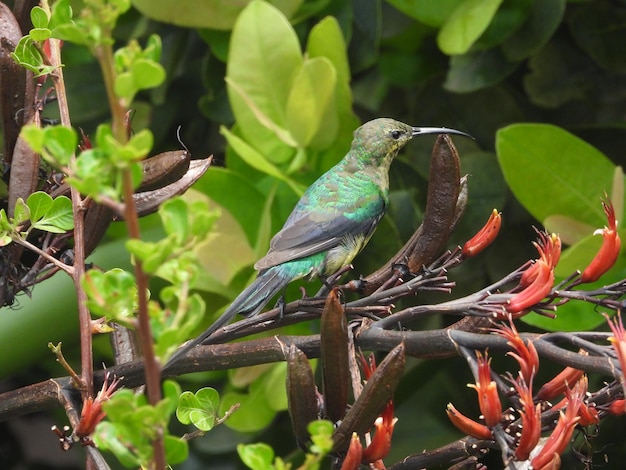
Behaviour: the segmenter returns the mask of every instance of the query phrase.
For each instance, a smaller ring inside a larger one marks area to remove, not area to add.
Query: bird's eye
[[[400,138],[402,134],[402,132],[397,130],[391,132],[391,137],[396,140]]]

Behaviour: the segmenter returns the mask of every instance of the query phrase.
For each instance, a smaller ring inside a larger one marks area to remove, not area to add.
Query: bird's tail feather
[[[170,366],[193,349],[197,345],[207,343],[208,338],[216,331],[227,324],[239,313],[245,316],[253,316],[259,313],[274,295],[281,291],[292,279],[282,273],[278,266],[267,269],[260,273],[253,283],[241,292],[222,315],[200,335],[187,343],[176,351],[168,361],[164,369]]]

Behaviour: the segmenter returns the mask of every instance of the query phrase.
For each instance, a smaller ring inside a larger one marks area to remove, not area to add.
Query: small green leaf
[[[49,23],[49,19],[48,15],[44,9],[38,6],[32,8],[30,15],[31,21],[34,28],[47,28]]]
[[[53,204],[53,200],[51,196],[46,193],[42,191],[37,191],[39,192],[32,193],[28,198],[26,203],[30,211],[30,217],[32,221],[38,221],[47,215],[52,208]]]
[[[51,32],[49,29],[45,28],[33,28],[29,33],[29,35],[33,41],[39,42],[43,42],[51,37]]]
[[[18,225],[25,221],[30,219],[30,211],[28,207],[25,203],[22,198],[18,198],[15,204],[14,210],[13,221],[14,224]]]
[[[78,138],[74,129],[60,125],[46,127],[43,130],[43,140],[40,151],[43,157],[49,162],[57,166],[67,166],[75,152],[78,142]],[[39,151],[37,148],[33,147],[34,150]],[[36,137],[38,140],[42,137]]]
[[[246,445],[240,443],[237,447],[237,451],[243,463],[249,468],[253,470],[273,470],[273,463],[275,455],[273,450],[268,444],[261,443]]]
[[[140,58],[133,63],[131,70],[135,87],[139,90],[153,88],[159,86],[165,80],[165,71],[161,65],[153,60]]]
[[[184,439],[174,436],[166,435],[164,439],[165,451],[166,455],[166,459],[169,465],[181,463],[187,460],[189,454],[189,450],[188,441]]]
[[[56,233],[63,233],[74,228],[73,210],[71,200],[65,196],[59,196],[54,199],[52,207],[45,217],[33,225],[37,228]]]

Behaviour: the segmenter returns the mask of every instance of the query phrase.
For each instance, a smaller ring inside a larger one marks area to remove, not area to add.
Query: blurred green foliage
[[[192,195],[221,210],[214,234],[195,251],[205,270],[198,282],[208,311],[207,325],[253,275],[252,263],[267,250],[269,239],[280,227],[304,188],[345,154],[357,124],[378,116],[389,116],[412,124],[454,127],[474,135],[477,142],[457,140],[463,172],[471,174],[469,206],[449,245],[463,242],[479,228],[495,206],[503,212],[504,227],[497,241],[482,257],[470,260],[451,274],[460,295],[482,287],[535,256],[532,225],[571,231],[576,247],[563,255],[562,277],[584,266],[596,248],[591,232],[605,224],[599,202],[605,191],[623,204],[623,176],[616,167],[625,165],[626,56],[623,52],[626,6],[624,0],[387,0],[286,0],[239,2],[173,0],[134,1],[113,32],[121,45],[135,39],[144,44],[154,32],[161,36],[161,61],[166,80],[155,89],[139,91],[134,97],[134,131],[150,128],[155,138],[153,153],[180,147],[176,130],[180,126],[180,139],[196,157],[213,154],[217,163],[198,183]],[[459,437],[444,415],[447,401],[478,414],[464,384],[472,379],[463,362],[413,361],[397,395],[397,422],[390,463],[422,448],[432,448]],[[191,462],[212,462],[212,468],[236,468],[235,445],[252,440],[270,442],[277,455],[288,455],[295,447],[279,398],[273,396],[281,385],[279,370],[268,374],[250,372],[250,380],[226,385],[239,402],[249,401],[258,415],[258,427],[233,431],[219,427],[191,447]],[[372,240],[356,261],[355,275],[369,273],[394,254],[422,220],[431,140],[427,136],[411,144],[391,168],[391,208]],[[73,125],[93,136],[109,110],[96,63],[82,47],[66,43],[63,59]],[[1,327],[0,348],[19,361],[19,348],[11,338],[27,336],[30,310],[41,310],[41,296],[52,295],[42,284],[33,291],[33,302],[22,296],[20,311],[2,311],[11,318],[11,329]],[[608,421],[593,446],[597,450],[609,441],[611,462],[623,460],[623,423]],[[601,322],[600,314],[588,308],[559,315],[558,329],[591,328]],[[48,340],[54,341],[76,329],[75,322],[44,319],[54,324]],[[419,326],[436,329],[451,319],[430,317]],[[200,374],[190,380],[219,382],[226,374]],[[119,228],[112,227],[109,242],[120,253]],[[609,275],[625,278],[623,258]],[[66,282],[57,295],[71,299],[72,287]],[[439,301],[440,295],[424,296],[418,302]],[[545,319],[534,322],[548,328],[556,326]],[[29,371],[20,378],[27,383],[35,380]],[[229,453],[230,458],[216,461],[214,454]],[[299,324],[295,331],[306,333],[311,326]],[[43,111],[54,119],[53,105]],[[592,458],[603,463],[603,451]],[[286,296],[296,297],[297,285]],[[573,218],[587,227],[569,223]],[[78,10],[82,2],[69,2]]]

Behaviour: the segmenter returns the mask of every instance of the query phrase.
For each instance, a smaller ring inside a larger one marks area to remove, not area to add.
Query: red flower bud
[[[362,458],[362,445],[358,436],[356,433],[353,433],[347,453],[345,457],[341,466],[341,470],[357,470],[360,466]]]
[[[467,257],[471,257],[476,255],[481,252],[494,241],[498,234],[501,226],[501,214],[494,208],[486,224],[472,238],[465,243],[462,250],[462,254]]]

